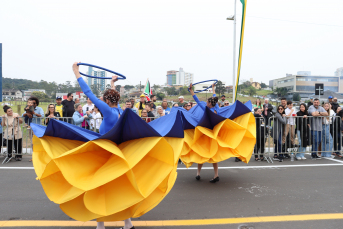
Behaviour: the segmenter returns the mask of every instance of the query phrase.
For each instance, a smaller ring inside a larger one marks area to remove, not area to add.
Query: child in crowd
[[[297,115],[294,108],[293,109],[293,105],[292,101],[287,101],[287,107],[285,111],[286,116],[287,118],[287,122],[284,134],[282,138],[282,143],[285,144],[287,135],[290,133],[291,148],[294,148],[295,146],[294,142],[295,138],[295,118],[292,117],[296,116],[298,116]],[[287,144],[289,145],[289,141]]]
[[[24,111],[28,114],[30,114],[31,117],[27,116],[29,115],[25,116],[25,126],[29,126],[32,121],[32,117],[33,115],[34,109],[33,105],[32,100],[29,99],[27,102],[27,104],[25,108],[24,107]]]

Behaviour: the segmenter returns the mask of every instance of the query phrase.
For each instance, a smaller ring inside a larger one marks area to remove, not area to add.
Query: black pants
[[[255,158],[258,158],[258,154],[259,150],[261,152],[260,157],[263,157],[264,152],[265,148],[265,133],[264,128],[266,128],[262,126],[259,128],[261,129],[256,131],[260,131],[260,132],[256,134],[256,142],[254,150]]]
[[[12,142],[14,147],[14,148],[17,155],[16,154],[15,158],[22,158],[22,139],[15,139],[13,140],[8,140],[7,145],[7,149],[8,157],[11,157],[12,155],[13,150],[12,146]],[[18,155],[19,154],[21,155]]]

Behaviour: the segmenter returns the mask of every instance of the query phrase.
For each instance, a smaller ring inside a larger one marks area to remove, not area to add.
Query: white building
[[[22,92],[23,96],[23,100],[26,101],[27,101],[27,100],[30,96],[31,98],[32,92],[38,91],[36,92],[42,92],[46,94],[46,91],[43,89],[27,89],[29,90],[25,90]]]
[[[167,72],[167,76],[166,81],[167,79],[166,85],[175,86],[173,85],[189,86],[190,83],[193,83],[194,78],[194,74],[193,73],[189,73],[184,71],[183,68],[180,68],[179,71],[172,70],[168,71]]]
[[[9,100],[22,100],[23,96],[23,94],[20,90],[4,89],[2,91],[2,96],[4,101]]]

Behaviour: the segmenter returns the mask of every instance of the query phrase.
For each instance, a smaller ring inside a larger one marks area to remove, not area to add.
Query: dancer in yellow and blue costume
[[[95,97],[78,73],[77,63],[73,64],[74,72],[83,91],[100,110],[105,116],[100,128],[100,134],[57,120],[51,120],[47,127],[35,124],[31,124],[35,135],[33,141],[33,162],[37,178],[41,183],[45,192],[49,199],[59,205],[66,214],[76,220],[85,221],[95,219],[99,222],[97,228],[104,228],[103,221],[112,221],[125,220],[125,228],[133,228],[129,218],[141,216],[156,206],[170,191],[176,180],[176,168],[183,144],[183,129],[170,131],[174,125],[170,125],[170,129],[165,128],[159,132],[150,126],[129,109],[125,109],[121,116],[117,106],[119,98],[113,91],[105,91],[104,96],[104,102]]]
[[[198,164],[196,179],[200,181],[200,172],[203,164],[207,162],[213,164],[215,174],[213,179],[209,181],[213,183],[219,181],[218,168],[217,163],[226,160],[231,157],[239,157],[243,162],[248,163],[252,154],[256,140],[256,132],[255,119],[251,111],[253,106],[250,101],[245,104],[237,101],[231,106],[220,108],[217,104],[218,100],[215,96],[214,85],[212,85],[214,95],[205,102],[201,102],[193,91],[191,83],[189,89],[194,99],[199,104],[187,112],[181,110],[186,120],[194,125],[189,125],[184,128],[185,138],[185,143],[181,155],[181,159],[188,168],[194,163]]]

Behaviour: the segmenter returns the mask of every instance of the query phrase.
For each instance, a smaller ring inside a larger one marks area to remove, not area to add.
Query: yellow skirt
[[[210,163],[217,163],[225,160],[231,157],[239,157],[243,162],[248,163],[252,155],[256,141],[256,125],[254,116],[251,112],[240,116],[233,120],[227,119],[217,124],[212,130],[204,127],[198,126],[194,129],[185,130],[184,143],[182,150],[181,157],[182,162],[186,165],[187,169],[194,163],[202,164],[207,162]]]
[[[184,139],[167,137],[148,137],[124,142],[118,145],[111,141],[102,139],[85,142],[74,140],[69,140],[48,136],[39,137],[33,136],[33,162],[37,178],[41,183],[45,192],[49,199],[59,205],[62,210],[73,219],[80,221],[88,221],[94,219],[98,221],[116,221],[134,217],[139,217],[153,208],[162,201],[174,185],[177,175],[177,163],[184,143]]]

